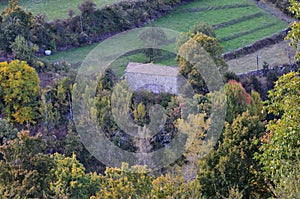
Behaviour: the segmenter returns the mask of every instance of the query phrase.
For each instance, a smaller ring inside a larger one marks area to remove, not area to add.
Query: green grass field
[[[19,5],[23,7],[26,11],[31,12],[35,15],[38,14],[44,14],[47,16],[46,20],[50,21],[56,18],[68,18],[68,12],[71,8],[75,13],[75,14],[79,14],[78,5],[82,3],[85,0],[19,0]],[[115,3],[120,1],[122,0],[93,0],[96,4],[98,8],[100,8],[108,4]],[[0,11],[4,10],[4,9],[7,5],[7,0],[6,3],[0,3]]]
[[[153,26],[171,29],[180,32],[185,32],[192,26],[201,22],[206,22],[213,26],[232,21],[235,21],[229,25],[216,29],[217,38],[224,41],[220,43],[224,46],[224,53],[252,43],[258,40],[278,32],[287,27],[287,24],[256,6],[253,1],[245,0],[225,0],[221,1],[217,0],[199,0],[194,2],[193,2],[176,7],[172,12],[161,18],[153,22]],[[60,52],[44,58],[52,62],[64,60],[74,64],[75,63],[80,63],[90,50],[93,49],[95,45],[69,50],[71,51]],[[143,55],[139,54],[138,55],[130,56],[126,58],[122,58],[123,62],[136,60],[140,61],[147,60]],[[160,60],[160,63],[174,65],[174,59],[169,58],[166,60]],[[252,15],[258,13],[262,13],[246,20],[239,20],[245,16]],[[118,61],[118,66],[122,65],[120,61]],[[175,48],[175,44],[171,47]]]
[[[231,20],[238,19],[244,16],[259,13],[263,13],[263,16],[258,17],[230,25],[216,30],[217,38],[220,39],[246,31],[250,31],[262,27],[266,26],[269,24],[275,24],[272,26],[258,31],[254,31],[249,34],[222,43],[225,52],[236,49],[244,45],[248,45],[258,40],[271,35],[287,27],[287,24],[256,6],[253,1],[245,0],[225,0],[221,1],[217,0],[199,0],[176,8],[173,12],[164,17],[157,20],[153,25],[173,29],[182,32],[187,31],[192,26],[200,22],[206,22],[213,26],[214,25],[223,23]],[[235,4],[248,5],[248,7],[235,8],[214,10],[212,7],[228,5],[237,5]],[[207,10],[198,12],[191,12],[191,10],[196,8],[207,8]]]

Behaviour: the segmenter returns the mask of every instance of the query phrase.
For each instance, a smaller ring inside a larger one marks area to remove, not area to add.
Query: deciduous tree
[[[295,58],[298,60],[300,59],[300,52],[298,48],[298,46],[300,39],[300,22],[296,21],[294,21],[291,26],[291,29],[288,34],[286,38],[291,40],[290,46],[291,45],[297,50]],[[299,19],[300,17],[300,2],[295,0],[289,0],[291,5],[289,9],[292,14],[294,14],[297,19]]]
[[[259,161],[253,159],[254,153],[257,152],[261,142],[257,139],[264,133],[264,126],[258,116],[251,116],[249,112],[244,112],[243,114],[236,117],[232,124],[226,123],[225,130],[223,134],[223,139],[218,143],[218,147],[212,151],[200,161],[198,178],[203,196],[210,198],[228,197],[230,188],[235,187],[242,193],[244,198],[260,198],[264,196],[263,193],[268,194],[264,188],[263,180],[262,176],[259,175],[260,167]]]
[[[257,155],[264,167],[265,176],[275,185],[275,189],[284,187],[285,180],[293,178],[295,184],[300,184],[299,177],[300,147],[299,139],[300,133],[300,114],[299,110],[300,104],[300,81],[299,72],[291,72],[279,78],[276,82],[273,90],[269,91],[269,100],[265,103],[267,104],[266,109],[269,114],[273,114],[276,118],[268,123],[267,128],[267,133],[260,139],[263,140],[263,144],[260,148],[261,154]],[[290,194],[296,194],[297,190],[291,185]],[[274,194],[278,197],[283,197],[279,195],[275,192]],[[289,174],[295,174],[294,177]],[[297,174],[298,178],[294,178]]]
[[[35,58],[36,60],[35,54],[38,50],[38,46],[33,44],[32,44],[23,37],[18,35],[15,40],[11,45],[10,47],[15,58],[26,62],[31,65],[35,64]]]
[[[200,71],[209,71],[211,67],[217,67],[221,74],[225,73],[227,69],[227,65],[224,60],[220,56],[223,50],[222,46],[218,43],[217,39],[208,36],[202,33],[198,33],[182,45],[180,47],[178,51],[177,62],[179,67],[179,71],[188,81],[192,86],[194,90],[198,93],[207,93],[208,91],[205,83],[203,78],[200,73]],[[201,46],[204,49],[200,49]],[[215,63],[210,63],[212,61]]]
[[[162,29],[153,27],[151,27],[146,29],[141,33],[140,38],[140,40],[145,43],[146,46],[149,46],[149,48],[143,49],[143,53],[144,53],[146,57],[149,57],[149,62],[155,61],[154,60],[154,58],[161,55],[162,54],[161,49],[157,49],[162,45],[164,45],[167,41],[167,37],[165,33]]]
[[[13,3],[17,1],[13,1],[9,7],[2,13],[2,21],[0,21],[0,30],[1,28],[0,35],[0,49],[1,49],[8,53],[11,53],[11,45],[15,40],[18,35],[22,36],[23,37],[27,40],[31,39],[30,38],[30,29],[32,28],[34,19],[32,14],[31,13],[27,13],[20,7],[15,3]]]
[[[9,63],[5,62],[0,62],[0,86],[3,92],[4,93],[0,96],[2,101],[4,102],[4,107],[2,111],[4,112],[6,118],[21,124],[26,123],[35,123],[39,116],[38,108],[39,104],[40,90],[40,81],[35,69],[31,67],[24,61],[15,60]]]

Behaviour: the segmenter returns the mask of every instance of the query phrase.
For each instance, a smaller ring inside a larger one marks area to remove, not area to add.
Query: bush
[[[226,83],[231,80],[236,80],[234,81],[240,82],[240,80],[239,76],[238,76],[233,72],[229,71],[225,73],[224,76],[224,82]]]

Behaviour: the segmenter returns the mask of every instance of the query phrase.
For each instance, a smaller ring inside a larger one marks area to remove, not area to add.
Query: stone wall
[[[257,41],[252,44],[238,49],[231,52],[226,53],[221,56],[227,61],[241,57],[242,57],[248,54],[255,53],[256,51],[269,46],[282,42],[287,35],[290,28],[287,28],[282,31],[278,33],[273,34],[271,37],[267,37],[263,39]]]
[[[294,62],[296,63],[289,64],[285,64],[283,65],[270,68],[257,70],[251,71],[247,73],[240,74],[238,75],[240,78],[244,78],[249,77],[254,75],[255,76],[266,76],[268,73],[273,72],[274,72],[276,76],[281,76],[289,72],[296,71],[300,68],[300,62]]]
[[[147,74],[134,73],[126,72],[125,75],[126,80],[130,88],[134,90],[142,90],[142,89],[156,93],[163,93],[178,94],[178,77],[176,76],[161,76],[157,75]]]

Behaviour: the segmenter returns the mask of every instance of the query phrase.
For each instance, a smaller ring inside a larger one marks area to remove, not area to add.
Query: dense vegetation
[[[299,141],[300,129],[300,73],[294,71],[279,77],[268,77],[269,84],[267,97],[256,77],[251,78],[243,85],[235,74],[227,71],[227,64],[220,56],[223,51],[214,28],[202,22],[182,33],[177,42],[178,55],[175,61],[179,67],[179,72],[193,88],[193,95],[191,99],[166,93],[154,93],[144,90],[133,92],[126,110],[121,98],[128,98],[127,83],[115,74],[113,68],[107,68],[101,76],[90,76],[90,81],[94,82],[96,93],[91,99],[88,92],[92,89],[75,81],[76,73],[66,62],[62,70],[53,65],[46,69],[42,69],[43,64],[35,56],[37,45],[41,48],[48,47],[49,38],[56,38],[55,42],[65,42],[74,36],[66,34],[71,25],[81,27],[74,18],[48,23],[43,18],[34,17],[20,8],[17,1],[9,1],[9,7],[3,12],[1,20],[0,47],[13,60],[0,63],[0,198],[124,198],[167,198],[298,198],[300,193],[300,145]],[[96,159],[81,142],[82,136],[78,131],[80,123],[76,127],[72,100],[84,100],[95,106],[87,106],[86,112],[77,117],[88,121],[94,117],[109,141],[125,151],[149,153],[169,146],[178,133],[182,131],[195,136],[190,146],[174,163],[155,171],[151,170],[144,165],[129,166],[125,161],[120,168],[108,167]],[[117,6],[141,5],[132,21],[149,19],[138,17],[145,14],[145,6],[152,17],[159,13],[167,11],[177,1],[160,1],[126,2],[106,7],[102,10],[96,10],[93,2],[85,1],[81,6],[80,20],[85,20],[86,39],[97,35],[95,26],[101,14],[106,13],[117,16],[125,11]],[[153,105],[160,105],[165,111],[165,122],[153,137],[142,139],[129,135],[117,122],[113,115],[123,116],[143,129],[151,124],[152,110]],[[224,87],[208,91],[208,81],[215,81],[213,76],[208,80],[199,73],[199,69],[210,71],[215,65],[224,81]],[[223,104],[227,104],[219,138],[209,134],[210,130],[215,127],[213,117],[219,119],[213,109],[219,109]],[[160,40],[155,42],[166,43],[168,39],[162,30],[156,28],[155,32],[148,31],[142,32],[139,39],[151,43],[153,35],[159,35]],[[118,20],[100,26],[108,32],[127,30],[126,22]],[[159,57],[165,52],[149,47],[141,52],[149,63]],[[295,22],[288,36],[296,49],[299,39],[299,22]],[[291,10],[298,18],[300,6],[299,2],[291,1]],[[84,91],[80,93],[81,99],[73,99],[72,95],[79,91]],[[207,60],[203,54],[203,49],[211,59]],[[112,107],[113,101],[122,102]],[[189,89],[183,84],[183,92]],[[56,33],[47,32],[49,27]],[[189,109],[198,110],[189,114]],[[49,74],[49,79],[42,78]],[[299,59],[299,51],[295,58]],[[183,54],[190,59],[185,60]],[[114,89],[121,91],[116,93]]]
[[[282,77],[277,81],[274,89],[269,94],[269,101],[265,110],[276,115],[277,119],[268,121],[267,129],[263,126],[262,102],[257,94],[253,91],[250,96],[240,84],[232,80],[226,84],[228,109],[229,113],[222,138],[216,148],[210,151],[204,158],[197,161],[193,171],[197,176],[186,181],[187,171],[176,169],[179,165],[186,164],[182,162],[177,166],[168,169],[171,173],[157,176],[150,173],[134,173],[134,171],[146,171],[144,167],[128,168],[125,163],[122,168],[106,168],[103,174],[86,172],[84,167],[78,160],[82,161],[89,170],[95,170],[95,161],[89,162],[88,152],[83,150],[77,135],[70,131],[64,139],[54,141],[50,136],[38,134],[34,136],[30,136],[28,131],[19,132],[16,136],[16,130],[5,120],[1,120],[1,134],[4,145],[0,148],[3,158],[0,165],[1,169],[0,192],[6,198],[23,196],[45,198],[56,196],[71,198],[88,198],[92,195],[96,198],[176,198],[217,198],[224,197],[229,198],[238,196],[242,198],[264,198],[268,196],[290,198],[297,195],[299,191],[299,156],[299,145],[298,140],[299,124],[298,107],[299,73],[291,73]],[[143,112],[143,105],[139,103],[135,117],[137,122],[146,123]],[[207,128],[203,117],[195,118],[200,128]],[[199,153],[199,147],[193,147],[184,157],[194,153]],[[204,108],[209,107],[209,103],[199,104]],[[199,131],[201,136],[205,136],[205,131]],[[67,154],[63,155],[54,152],[54,150]],[[288,178],[289,185],[284,184]]]

